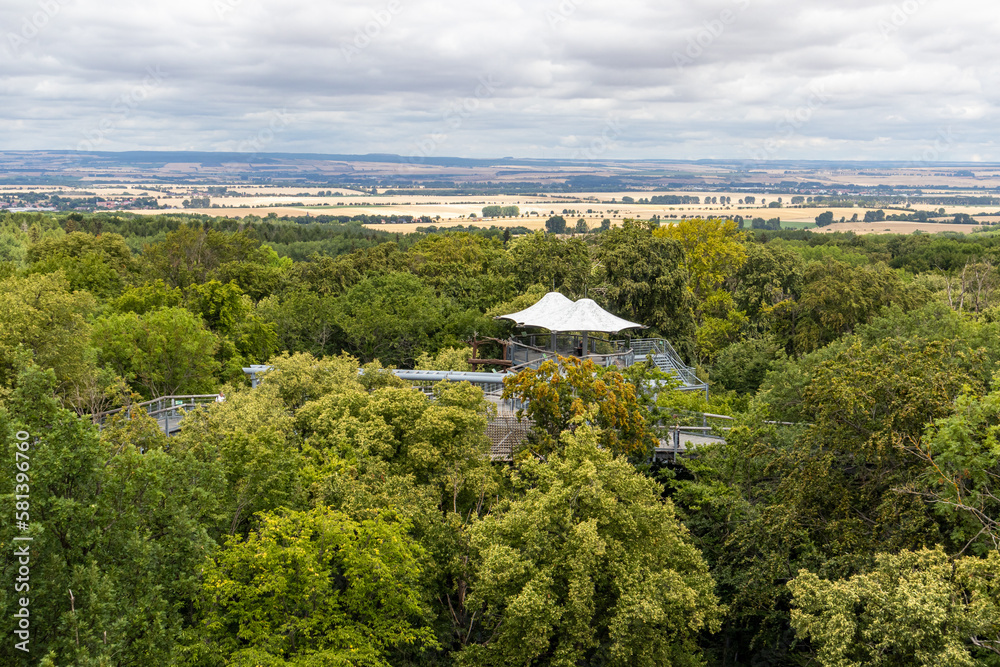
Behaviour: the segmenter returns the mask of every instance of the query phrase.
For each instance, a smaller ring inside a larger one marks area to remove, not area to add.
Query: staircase
[[[696,376],[693,369],[685,365],[670,343],[664,339],[634,339],[630,341],[616,341],[621,347],[627,346],[635,353],[635,362],[639,363],[649,357],[660,370],[677,378],[684,387],[699,388],[704,387],[705,383]]]

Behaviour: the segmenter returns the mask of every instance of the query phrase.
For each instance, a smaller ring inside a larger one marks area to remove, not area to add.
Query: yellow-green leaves
[[[527,460],[515,475],[515,485],[523,492],[506,501],[471,529],[475,568],[467,607],[476,612],[459,665],[555,664],[568,666],[599,660],[608,665],[698,664],[695,637],[699,631],[718,629],[721,613],[707,568],[698,551],[688,543],[687,534],[657,484],[637,473],[627,462],[598,447],[597,433],[588,427],[564,436],[564,453],[553,455],[547,463]]]
[[[981,664],[976,658],[989,655],[979,647],[994,651],[1000,648],[1000,610],[997,606],[1000,559],[995,551],[984,559],[965,557],[952,562],[942,550],[926,550],[876,555],[876,567],[870,572],[838,581],[826,581],[804,570],[788,585],[793,594],[792,625],[800,636],[811,640],[818,649],[817,656],[821,665],[833,667],[933,667],[941,666],[970,667]]]
[[[743,244],[743,233],[739,231],[734,221],[717,219],[699,219],[691,218],[672,223],[654,230],[653,235],[678,241],[684,250],[685,262],[691,281],[691,288],[698,300],[703,300],[721,287],[726,279],[740,269],[747,257],[746,250]]]
[[[421,549],[407,534],[407,526],[389,513],[360,522],[323,505],[305,512],[286,511],[261,514],[258,528],[244,538],[232,538],[207,568],[201,598],[212,653],[224,658],[228,664],[335,665],[388,665],[388,651],[401,647],[429,648],[438,645],[430,629],[421,627],[422,608],[417,590]]]

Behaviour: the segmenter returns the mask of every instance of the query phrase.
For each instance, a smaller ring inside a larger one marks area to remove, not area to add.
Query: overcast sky
[[[481,0],[472,3],[443,0],[314,1],[292,0],[4,0],[0,5],[0,90],[0,149],[197,150],[339,153],[391,153],[426,156],[568,158],[768,158],[1000,161],[996,134],[1000,96],[1000,14],[995,3],[972,0],[910,0],[886,3],[857,0],[655,0]]]

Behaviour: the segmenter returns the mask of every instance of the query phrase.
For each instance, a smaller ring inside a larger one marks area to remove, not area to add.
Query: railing
[[[182,415],[182,411],[190,411],[202,405],[214,403],[218,398],[218,394],[208,395],[178,395],[166,396],[108,411],[92,415],[93,422],[102,426],[109,417],[124,412],[127,418],[131,419],[137,408],[143,408],[148,416],[158,422],[161,428],[169,435],[171,431],[176,429]]]
[[[658,368],[665,372],[674,374],[686,387],[699,388],[705,387],[705,383],[685,364],[668,340],[662,339],[634,339],[614,341],[619,350],[630,349],[638,361],[651,355]]]
[[[506,372],[516,373],[529,368],[537,370],[545,361],[556,360],[557,355],[568,357],[578,357],[581,348],[557,344],[556,351],[533,346],[513,339],[508,347],[510,359],[512,365]],[[636,356],[633,350],[616,350],[612,345],[603,345],[588,346],[588,351],[597,348],[606,348],[600,351],[591,351],[582,357],[602,367],[616,366],[622,369],[635,363]],[[576,340],[582,341],[582,337],[558,337],[565,338],[571,341]],[[596,340],[600,343],[608,343],[602,339]]]

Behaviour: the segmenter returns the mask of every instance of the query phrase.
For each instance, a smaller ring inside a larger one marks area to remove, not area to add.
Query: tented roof
[[[539,327],[554,332],[588,331],[613,333],[632,328],[645,328],[643,325],[631,322],[618,317],[601,308],[597,303],[590,299],[581,299],[575,303],[558,292],[550,292],[528,309],[496,318],[513,320],[519,327]]]
[[[495,319],[511,319],[520,327],[540,327],[555,331],[554,326],[558,326],[564,313],[574,306],[574,302],[558,292],[551,292],[544,295],[538,302],[526,309],[507,315],[499,316]]]

